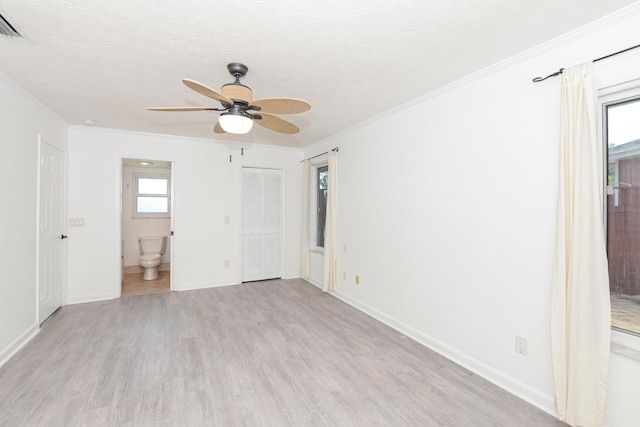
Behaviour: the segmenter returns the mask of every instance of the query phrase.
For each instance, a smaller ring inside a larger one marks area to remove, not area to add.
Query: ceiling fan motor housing
[[[240,78],[245,76],[248,71],[248,67],[242,63],[234,62],[228,64],[227,67],[229,73],[235,77],[235,81],[229,84],[223,85],[221,89],[222,94],[235,101],[236,100],[244,101],[248,104],[253,100],[251,88],[240,83]]]
[[[233,100],[238,100],[246,102],[248,104],[253,100],[251,88],[248,87],[239,83],[230,83],[222,86],[221,90],[222,94],[229,98]]]

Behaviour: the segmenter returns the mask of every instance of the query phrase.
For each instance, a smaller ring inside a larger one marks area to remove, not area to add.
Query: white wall
[[[442,90],[308,149],[309,156],[339,145],[340,189],[339,247],[348,249],[340,255],[340,296],[548,411],[553,411],[548,311],[555,214],[560,79],[532,85],[531,78],[637,44],[640,10],[637,5],[617,15]],[[298,276],[300,155],[298,151],[247,145],[243,158],[234,146],[234,163],[228,163],[229,143],[78,127],[69,129],[68,217],[86,218],[85,228],[68,228],[67,302],[77,302],[116,297],[119,289],[119,231],[121,157],[175,160],[177,193],[175,218],[176,286],[180,290],[239,282],[239,251],[240,171],[242,166],[283,167],[285,175],[285,277]],[[0,141],[8,154],[1,170],[4,183],[3,198],[12,204],[1,213],[8,225],[0,254],[0,364],[37,329],[36,298],[36,234],[37,136],[40,132],[46,141],[66,151],[65,123],[0,75]],[[612,354],[607,424],[618,427],[640,425],[636,399],[640,392],[640,362]],[[603,86],[640,77],[640,52],[635,51],[598,63],[596,70]],[[529,338],[529,357],[517,356],[512,349],[515,333]],[[361,285],[354,285],[354,274],[361,275]]]
[[[122,158],[150,158],[160,160],[174,161],[174,236],[171,244],[173,252],[172,277],[174,288],[180,290],[234,284],[240,281],[240,247],[241,167],[246,166],[280,168],[284,170],[285,196],[284,259],[283,270],[285,277],[299,277],[300,223],[300,180],[302,151],[256,145],[244,145],[244,156],[240,155],[240,144],[232,144],[233,162],[229,162],[230,144],[204,139],[197,139],[81,127],[71,127],[69,131],[69,178],[68,217],[86,218],[85,228],[69,228],[68,303],[114,298],[120,292],[120,261],[117,257],[120,243],[120,186]],[[225,260],[229,260],[229,267],[224,267]],[[224,223],[228,215],[230,224]]]
[[[640,3],[632,8],[477,74],[313,146],[304,155],[312,156],[338,145],[339,149],[339,290],[337,295],[551,413],[554,413],[549,324],[549,308],[557,191],[560,87],[560,77],[534,84],[531,79],[635,45],[640,27]],[[640,396],[640,362],[612,355],[607,424],[618,427],[640,425],[640,414],[631,396]],[[600,86],[640,78],[640,49],[596,64]],[[528,338],[529,354],[526,358],[513,352],[515,334]],[[312,278],[322,277],[322,272],[312,271]],[[360,286],[353,283],[356,273],[361,279]]]
[[[3,152],[0,179],[3,183],[2,194],[2,220],[4,227],[0,249],[0,259],[2,263],[0,270],[0,366],[9,357],[37,331],[37,305],[36,301],[37,277],[36,216],[37,210],[38,134],[42,135],[42,140],[66,153],[66,123],[4,76],[0,74],[0,142]]]
[[[153,173],[161,175],[166,175],[169,179],[171,174],[171,169],[166,169],[138,167],[123,167],[122,209],[122,235],[124,242],[123,246],[124,254],[124,266],[140,266],[140,255],[138,237],[143,236],[169,236],[171,229],[171,222],[170,218],[147,218],[133,217],[134,209],[134,192],[135,186],[133,178],[133,173]],[[167,243],[167,248],[165,253],[162,258],[162,263],[166,264],[170,263],[171,245]]]

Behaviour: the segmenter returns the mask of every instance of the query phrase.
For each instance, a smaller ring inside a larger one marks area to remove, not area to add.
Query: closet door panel
[[[282,277],[282,262],[282,174],[281,170],[248,168],[243,168],[242,245],[242,282]]]
[[[263,271],[265,279],[281,277],[282,253],[282,235],[281,231],[282,221],[282,175],[280,170],[263,170],[263,230]]]
[[[248,281],[261,280],[263,279],[263,241],[261,234],[243,234],[242,249],[243,253],[242,260],[242,282]]]
[[[281,255],[282,251],[281,242],[281,237],[280,233],[273,233],[265,232],[263,235],[263,279],[279,278],[282,276],[281,271],[282,259]]]

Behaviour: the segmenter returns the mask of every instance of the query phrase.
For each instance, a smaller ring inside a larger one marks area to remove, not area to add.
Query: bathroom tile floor
[[[611,303],[612,325],[613,326],[639,333],[640,333],[640,296],[633,296],[618,294],[611,294]]]
[[[168,292],[170,289],[170,271],[161,271],[160,270],[158,280],[146,281],[142,279],[144,273],[125,274],[123,279],[121,296],[141,295],[153,293]]]

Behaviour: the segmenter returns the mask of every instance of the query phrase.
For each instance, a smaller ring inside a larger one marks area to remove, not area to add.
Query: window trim
[[[603,88],[598,91],[598,100],[599,114],[597,114],[597,125],[598,137],[603,143],[603,158],[605,175],[604,180],[604,193],[603,214],[605,231],[607,226],[607,214],[608,166],[609,162],[608,155],[608,144],[606,128],[607,124],[606,115],[608,106],[623,103],[630,100],[640,98],[640,78],[630,81]],[[637,333],[612,326],[611,331],[611,351],[640,360],[640,337]]]
[[[315,253],[324,254],[324,247],[317,245],[317,240],[318,218],[317,212],[318,206],[318,196],[317,191],[319,187],[318,182],[318,170],[325,167],[328,167],[328,161],[325,155],[325,159],[321,159],[310,165],[310,174],[313,174],[310,178],[310,185],[309,228],[309,235],[310,251]]]
[[[320,226],[319,222],[320,216],[320,198],[321,200],[320,191],[321,191],[320,184],[320,177],[321,173],[326,171],[328,176],[328,164],[323,166],[318,166],[316,169],[316,187],[315,185],[316,210],[315,214],[316,218],[316,239],[315,246],[320,247],[324,249],[325,238],[323,234],[322,238],[322,246],[319,245],[318,242],[320,238],[319,233]],[[324,215],[326,225],[326,200],[324,206],[325,210]],[[328,194],[328,188],[324,189],[326,194]],[[324,234],[324,226],[323,228],[323,232]]]
[[[626,353],[625,349],[631,350],[635,353],[635,357],[640,358],[640,337],[630,332],[616,328],[612,327],[611,334],[611,341],[612,351],[623,353]],[[618,346],[622,348],[621,351],[615,347]]]
[[[132,172],[133,178],[133,189],[132,193],[133,197],[132,214],[132,218],[138,219],[151,218],[171,218],[171,177],[169,173],[151,172]],[[141,213],[137,211],[137,199],[142,196],[145,197],[158,197],[167,199],[167,212],[153,213]],[[142,178],[161,179],[167,180],[167,193],[163,195],[138,193],[138,180]]]

